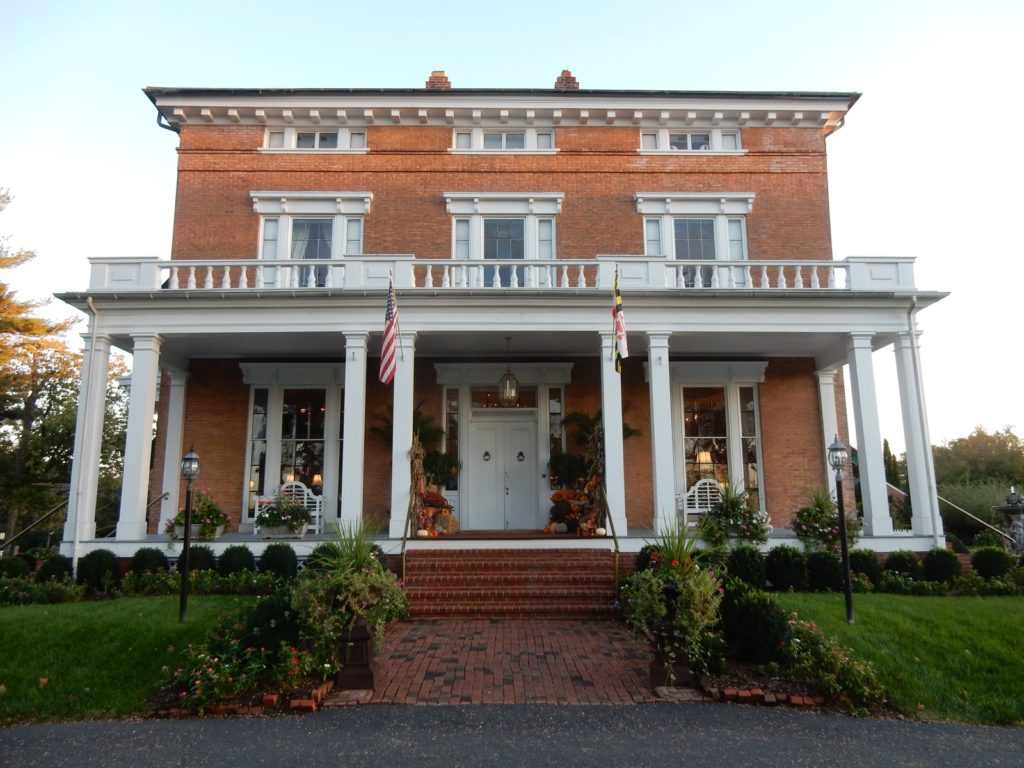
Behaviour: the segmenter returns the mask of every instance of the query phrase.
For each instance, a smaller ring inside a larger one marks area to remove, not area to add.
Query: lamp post
[[[200,466],[200,458],[191,448],[182,459],[181,466],[181,473],[186,482],[185,516],[184,525],[183,547],[179,569],[181,574],[179,617],[179,623],[184,623],[186,617],[189,583],[189,552],[191,544],[191,530],[193,498],[193,482],[199,474]]]
[[[849,624],[854,623],[851,577],[848,546],[844,499],[842,485],[843,471],[847,458],[847,451],[836,435],[833,443],[829,446],[827,451],[828,463],[835,472],[835,480],[837,497],[838,523],[840,538],[841,565],[843,573],[843,583],[845,600],[846,618]]]

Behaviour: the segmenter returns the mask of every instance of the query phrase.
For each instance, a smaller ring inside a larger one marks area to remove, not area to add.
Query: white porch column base
[[[852,380],[854,412],[858,439],[857,444],[860,485],[864,516],[864,536],[887,536],[893,533],[892,519],[889,513],[876,392],[872,359],[872,334],[855,333],[850,335],[848,358]]]
[[[84,345],[83,362],[79,393],[67,513],[63,539],[71,544],[66,553],[77,561],[77,553],[73,549],[78,542],[95,538],[96,525],[95,518],[99,467],[105,409],[111,339],[103,334],[83,334]]]
[[[601,361],[602,409],[605,461],[604,474],[606,498],[609,514],[617,536],[625,536],[627,531],[624,475],[625,477],[622,416],[621,376],[615,369],[613,349],[615,338],[613,332],[601,333]]]
[[[145,514],[148,495],[149,475],[159,359],[159,352],[162,341],[161,337],[155,334],[133,336],[133,360],[130,398],[126,433],[125,460],[120,510],[116,537],[120,540],[140,540],[146,536]]]
[[[650,398],[651,436],[653,480],[654,517],[653,526],[656,533],[662,533],[679,525],[676,509],[674,459],[672,440],[672,419],[670,373],[668,345],[670,333],[665,332],[648,332],[648,375]]]
[[[368,332],[346,334],[345,388],[344,393],[344,427],[341,490],[341,507],[340,522],[344,527],[362,522],[365,454],[365,412]]]
[[[938,513],[937,491],[933,479],[932,454],[926,429],[924,405],[921,394],[921,384],[914,358],[914,344],[916,340],[909,332],[900,332],[895,343],[896,368],[900,393],[906,449],[907,472],[912,506],[912,532],[917,535],[933,536],[937,533],[936,546],[941,539],[941,518]],[[935,532],[935,521],[939,521],[940,530]]]
[[[819,397],[823,434],[823,442],[820,454],[823,469],[827,467],[827,450],[838,434],[838,422],[837,407],[835,395],[835,385],[836,371],[832,370],[816,371],[818,381]],[[835,472],[829,470],[824,472],[826,479],[826,486],[834,499],[836,495]]]
[[[182,443],[186,393],[189,373],[168,370],[169,388],[168,406],[165,434],[165,449],[162,486],[162,492],[168,495],[161,501],[158,533],[162,532],[167,521],[175,516],[179,508],[180,489],[181,485],[180,470],[183,448]]]
[[[393,431],[391,493],[391,514],[389,534],[392,538],[401,538],[405,530],[410,500],[411,470],[409,455],[413,433],[414,365],[415,333],[402,333],[396,335],[397,352],[396,371],[393,382]]]

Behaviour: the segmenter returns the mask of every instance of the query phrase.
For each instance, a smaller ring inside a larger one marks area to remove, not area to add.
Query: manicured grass
[[[974,723],[1024,726],[1024,597],[911,597],[882,594],[854,594],[855,624],[846,625],[843,598],[840,594],[784,594],[777,595],[781,604],[835,636],[861,658],[873,662],[890,695],[890,703],[905,712],[929,718]]]
[[[0,607],[0,722],[126,717],[144,713],[161,675],[161,666],[178,664],[181,650],[191,642],[200,641],[215,620],[240,605],[252,603],[255,598],[228,596],[191,596],[187,619],[185,625],[178,624],[178,597],[121,598],[107,601],[52,605]]]

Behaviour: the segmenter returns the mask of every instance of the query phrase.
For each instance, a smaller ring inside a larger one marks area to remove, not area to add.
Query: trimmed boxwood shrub
[[[247,645],[274,650],[278,649],[283,641],[293,647],[298,644],[300,627],[298,614],[291,606],[289,593],[281,592],[262,599],[253,607],[246,620],[245,641]]]
[[[314,547],[307,557],[304,564],[304,569],[308,571],[322,571],[326,570],[324,563],[330,559],[332,554],[337,551],[337,545],[333,542],[323,542]]]
[[[861,574],[869,578],[872,584],[877,585],[881,576],[882,570],[876,551],[868,549],[856,549],[849,552],[850,564],[852,573],[857,574]]]
[[[952,584],[961,573],[960,561],[956,553],[944,548],[936,547],[929,550],[923,560],[923,571],[925,580]]]
[[[145,573],[155,573],[161,570],[166,571],[170,570],[169,563],[167,558],[163,551],[154,547],[144,547],[136,551],[132,558],[130,566],[131,571],[138,574]]]
[[[886,559],[884,570],[891,572],[898,573],[916,580],[920,580],[922,576],[922,567],[921,562],[915,553],[907,550],[900,550],[890,553]]]
[[[765,585],[766,572],[764,558],[758,548],[749,544],[740,544],[729,553],[726,568],[731,575],[757,589],[763,589]]]
[[[218,560],[218,572],[224,576],[243,571],[255,571],[256,569],[254,556],[247,546],[243,545],[233,545],[226,548]]]
[[[787,613],[777,604],[772,596],[760,590],[752,589],[726,591],[720,609],[725,638],[737,658],[756,663],[765,663],[781,660],[790,631]]]
[[[27,565],[30,572],[34,570],[38,563],[38,558],[30,551],[22,551],[17,553],[16,557],[23,560]]]
[[[804,552],[790,545],[781,545],[770,550],[765,559],[766,577],[774,590],[779,591],[797,590],[805,588],[807,583],[807,571],[806,556]]]
[[[287,543],[280,542],[268,545],[259,560],[259,571],[267,573],[271,573],[284,578],[294,578],[298,571],[298,560],[293,548]]]
[[[1001,547],[983,547],[972,553],[971,562],[974,570],[985,579],[999,578],[1005,575],[1013,565],[1013,556],[1006,552]]]
[[[843,582],[841,562],[839,557],[831,551],[816,551],[807,555],[807,570],[808,586],[810,590],[818,592],[827,591],[841,591]]]
[[[40,583],[55,579],[60,580],[71,577],[73,572],[72,561],[68,557],[58,554],[54,554],[44,560],[36,574],[36,581]]]
[[[216,570],[216,557],[213,551],[209,546],[203,545],[192,545],[189,549],[189,571]],[[180,572],[182,568],[184,558],[179,557],[177,566],[177,570]]]
[[[89,591],[94,592],[106,591],[109,586],[116,585],[118,576],[117,559],[112,551],[105,549],[97,549],[88,553],[78,561],[77,582],[86,586]]]
[[[30,571],[28,563],[22,558],[16,556],[0,557],[0,577],[15,578],[28,578]]]

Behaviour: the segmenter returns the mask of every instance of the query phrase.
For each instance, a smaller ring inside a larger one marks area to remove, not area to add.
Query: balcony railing
[[[454,289],[494,290],[607,291],[613,288],[615,268],[618,264],[621,290],[717,290],[734,291],[802,290],[833,291],[915,291],[912,257],[854,257],[841,261],[681,261],[635,256],[600,256],[592,260],[475,260],[419,259],[406,255],[365,255],[331,260],[160,260],[153,258],[91,258],[90,291],[249,291],[364,290],[385,289],[392,275],[397,289],[449,290]]]

